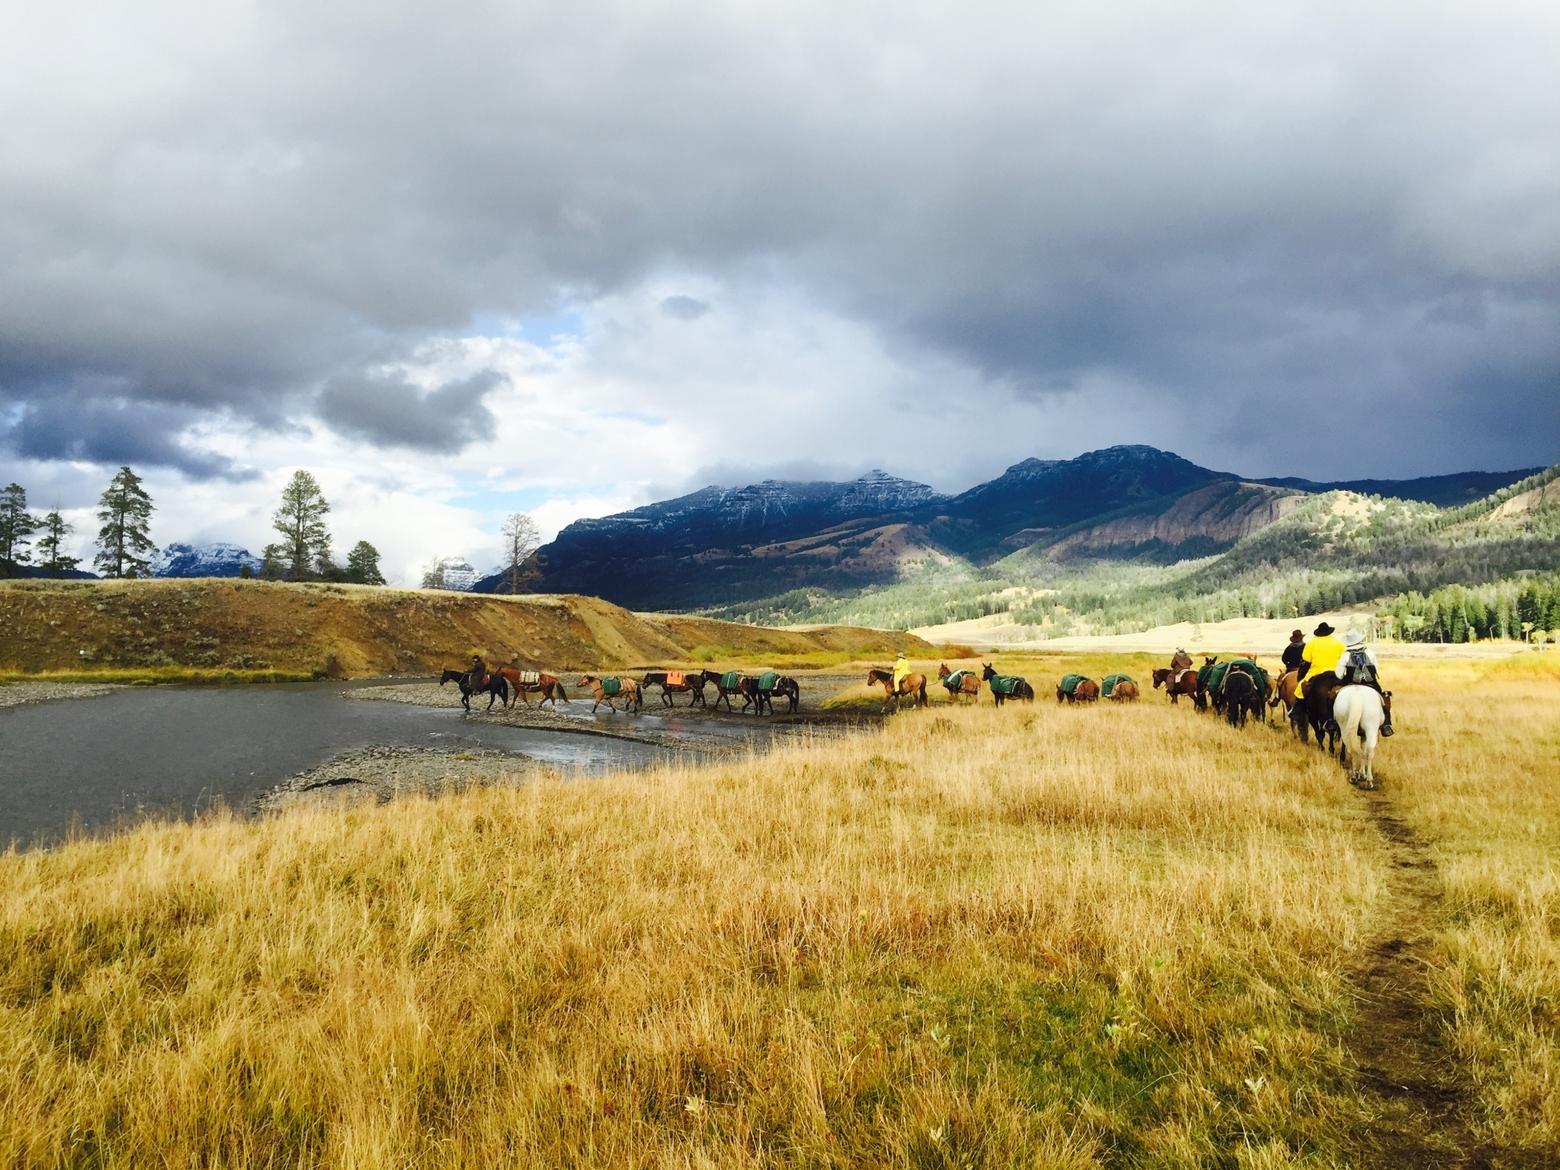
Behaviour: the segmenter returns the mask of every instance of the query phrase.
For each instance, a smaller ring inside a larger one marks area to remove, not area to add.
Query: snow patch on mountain
[[[173,542],[164,547],[152,564],[152,576],[164,578],[239,577],[245,565],[257,576],[261,567],[261,559],[242,546],[225,542],[214,542],[199,544]]]

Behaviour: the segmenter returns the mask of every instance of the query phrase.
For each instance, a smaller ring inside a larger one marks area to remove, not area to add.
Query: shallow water
[[[336,682],[262,686],[129,688],[100,698],[0,709],[0,841],[29,845],[56,842],[74,827],[94,831],[146,815],[191,816],[220,802],[239,810],[284,779],[353,748],[374,745],[414,746],[451,750],[479,747],[515,752],[562,769],[586,773],[647,766],[675,756],[677,749],[607,737],[497,725],[463,717],[461,710],[341,698],[342,683]],[[768,742],[767,729],[718,727],[646,714],[634,723],[684,739],[689,747],[734,736]]]

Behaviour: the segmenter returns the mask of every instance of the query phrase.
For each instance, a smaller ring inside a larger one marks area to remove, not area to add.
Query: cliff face
[[[1151,548],[1165,555],[1201,555],[1234,545],[1236,541],[1288,515],[1310,497],[1301,492],[1237,481],[1219,481],[1183,494],[1162,511],[1116,518],[1068,535],[1044,547],[1045,555],[1053,559],[1123,555]]]

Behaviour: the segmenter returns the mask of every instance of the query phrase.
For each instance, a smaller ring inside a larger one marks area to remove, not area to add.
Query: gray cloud
[[[374,443],[442,454],[456,453],[472,442],[492,437],[495,419],[483,399],[506,379],[494,371],[486,371],[425,393],[400,376],[343,376],[329,381],[320,394],[319,415],[337,432]]]
[[[664,298],[661,302],[661,311],[671,318],[683,320],[695,320],[707,314],[711,307],[706,303],[690,296],[678,294]]]
[[[667,270],[773,285],[872,326],[892,348],[956,356],[995,413],[1005,394],[1068,395],[1099,375],[1128,382],[1185,414],[1183,436],[1119,436],[1204,445],[1203,460],[1301,475],[1398,474],[1555,459],[1554,376],[1560,365],[1560,85],[1549,51],[1560,22],[1552,5],[1433,10],[1414,4],[1162,5],[902,6],[848,12],[820,1],[712,14],[707,5],[462,5],[452,10],[279,3],[238,16],[196,4],[101,10],[87,42],[51,8],[31,6],[0,53],[10,84],[0,99],[0,398],[27,404],[33,418],[65,387],[111,385],[113,398],[276,426],[318,410],[333,426],[373,441],[445,452],[486,433],[482,407],[445,417],[426,397],[367,375],[486,315],[520,317],[629,287]],[[1364,412],[1373,422],[1304,457],[1293,449],[1295,419],[1330,427]],[[71,435],[42,427],[31,450],[61,453]],[[693,297],[661,302],[672,316],[698,316]],[[1513,420],[1491,420],[1491,385]]]
[[[209,452],[198,451],[178,436],[194,420],[191,411],[160,403],[92,396],[77,390],[23,405],[11,427],[0,432],[0,443],[23,459],[87,461],[107,465],[128,465],[172,468],[194,479],[219,479],[240,482],[257,478],[255,470]]]

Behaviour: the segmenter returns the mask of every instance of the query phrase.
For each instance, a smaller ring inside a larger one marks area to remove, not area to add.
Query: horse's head
[[[1172,672],[1169,668],[1157,668],[1152,671],[1152,677],[1153,685],[1155,689],[1167,684]]]
[[[937,671],[937,675],[940,679],[948,677],[952,673],[947,665],[943,663],[940,663]]]
[[[575,685],[582,687],[592,685],[599,681],[597,676],[589,675],[584,675],[579,679]]]
[[[982,663],[982,680],[988,680],[994,677],[996,673],[991,663]]]
[[[1217,655],[1213,655],[1209,656],[1205,656],[1205,666],[1211,666],[1217,663]]]

